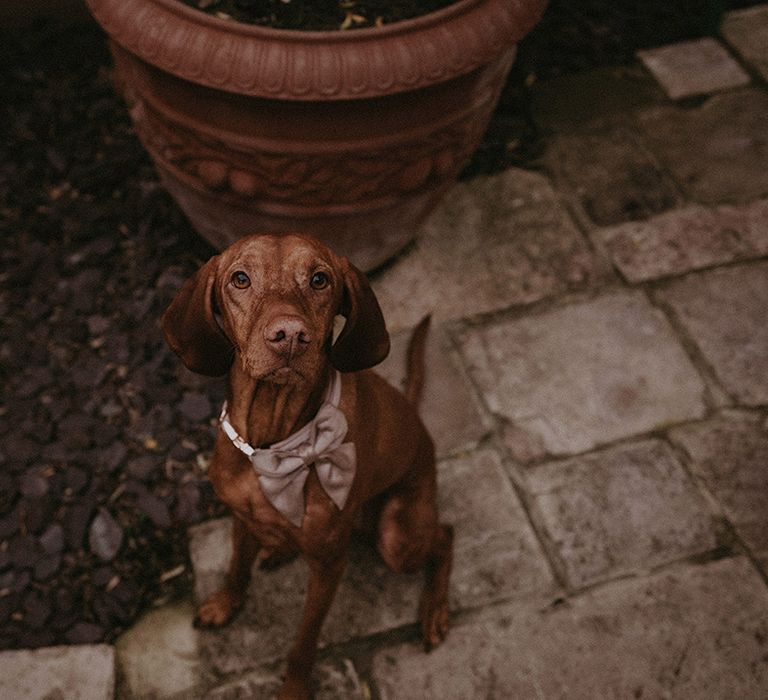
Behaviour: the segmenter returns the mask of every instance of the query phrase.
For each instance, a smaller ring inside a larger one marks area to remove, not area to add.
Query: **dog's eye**
[[[327,287],[330,281],[328,276],[325,272],[319,271],[313,274],[310,280],[310,285],[313,289],[317,290],[321,290]]]
[[[249,276],[245,272],[241,271],[235,271],[232,275],[231,280],[234,286],[239,289],[244,289],[249,287],[251,283]]]

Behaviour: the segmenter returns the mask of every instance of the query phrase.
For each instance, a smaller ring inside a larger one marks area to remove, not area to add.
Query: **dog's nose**
[[[264,336],[268,347],[274,352],[289,359],[298,356],[303,353],[311,342],[310,334],[305,323],[299,316],[281,316],[273,319],[266,326]]]

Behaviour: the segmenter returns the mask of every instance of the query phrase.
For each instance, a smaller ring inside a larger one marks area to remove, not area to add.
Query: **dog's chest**
[[[209,477],[218,496],[248,528],[264,548],[278,550],[297,548],[310,555],[327,553],[340,538],[342,514],[328,497],[316,476],[314,469],[310,468],[304,491],[305,503],[303,523],[300,528],[293,527],[275,508],[265,496],[260,486],[258,477],[253,470],[245,468],[235,476],[230,472],[223,472],[212,468]]]

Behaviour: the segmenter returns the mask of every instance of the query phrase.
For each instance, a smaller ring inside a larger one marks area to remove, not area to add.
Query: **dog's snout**
[[[271,320],[265,328],[264,335],[266,343],[272,351],[289,359],[300,355],[308,346],[311,342],[311,336],[306,324],[299,316],[281,316]]]

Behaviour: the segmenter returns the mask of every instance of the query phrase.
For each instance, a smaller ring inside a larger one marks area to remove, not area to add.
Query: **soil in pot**
[[[188,5],[223,19],[230,19],[240,22],[255,24],[276,28],[308,31],[315,30],[342,30],[385,25],[427,14],[455,3],[458,0],[359,0],[336,0],[321,2],[314,0],[182,0]]]

